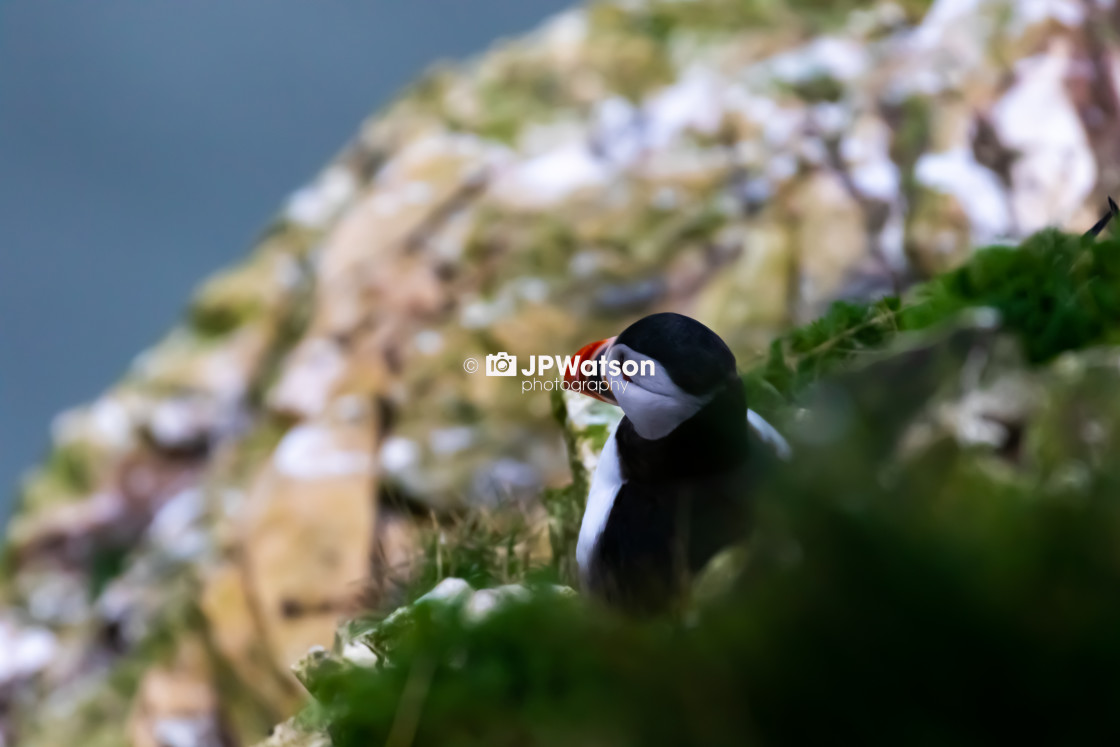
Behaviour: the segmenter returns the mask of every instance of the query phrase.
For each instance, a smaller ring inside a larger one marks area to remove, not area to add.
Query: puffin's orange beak
[[[566,386],[599,400],[611,404],[618,404],[607,387],[605,377],[600,376],[601,371],[598,361],[604,357],[611,344],[615,341],[616,337],[612,337],[585,345],[576,354],[576,365],[565,370],[564,379]],[[582,365],[583,361],[596,361],[596,372],[589,374],[585,374]]]

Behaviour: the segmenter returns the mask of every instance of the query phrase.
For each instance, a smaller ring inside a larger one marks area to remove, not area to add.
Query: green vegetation
[[[310,264],[305,258],[295,257],[300,270],[299,279],[278,310],[269,345],[248,396],[250,403],[257,408],[261,408],[269,390],[277,381],[284,360],[302,337],[310,322],[314,307],[314,286],[311,281],[312,271]]]
[[[214,302],[200,302],[192,306],[189,313],[191,327],[202,339],[219,339],[224,337],[242,326],[245,322],[259,313],[259,308],[253,304],[239,306],[232,303]]]
[[[534,564],[532,552],[535,530],[526,514],[515,510],[498,513],[474,511],[446,522],[436,524],[423,533],[422,541],[424,557],[422,569],[413,584],[417,596],[429,590],[444,578],[453,577],[462,578],[477,588],[518,582],[532,572],[541,570],[541,563]]]
[[[493,78],[480,83],[477,91],[479,105],[475,118],[467,121],[459,121],[454,117],[448,117],[451,124],[465,130],[475,132],[481,136],[511,145],[516,144],[518,135],[527,123],[545,120],[558,108],[571,103],[566,101],[563,83],[557,77],[555,71],[546,67],[508,66],[496,72]]]
[[[88,492],[94,488],[95,470],[93,466],[97,458],[86,444],[76,442],[59,446],[52,451],[44,467],[44,471],[54,478],[60,486],[77,494]]]
[[[842,82],[827,74],[818,74],[805,80],[786,84],[779,84],[779,88],[787,90],[798,98],[808,103],[827,102],[838,102],[844,97],[844,86]]]
[[[253,319],[262,315],[266,307],[264,299],[260,298],[255,286],[261,271],[252,261],[231,271],[209,279],[197,293],[188,310],[190,327],[201,339],[221,339]]]
[[[900,332],[922,330],[947,322],[968,308],[989,307],[999,311],[1004,328],[1018,337],[1030,362],[1042,363],[1066,351],[1120,341],[1120,240],[1097,241],[1046,230],[1029,238],[1019,247],[996,246],[978,251],[970,262],[915,289],[905,301],[892,297],[870,304],[838,303],[822,318],[775,341],[765,362],[746,376],[749,396],[764,403],[787,402],[804,387],[867,352],[880,350]]]
[[[600,23],[623,25],[646,34],[663,44],[683,31],[698,33],[729,35],[746,31],[775,28],[799,28],[808,33],[819,33],[841,25],[852,11],[866,9],[870,4],[856,0],[652,0],[625,10],[606,4],[593,6],[592,11]],[[905,0],[898,4],[910,21],[921,19],[931,4],[932,0]]]
[[[1120,320],[1120,242],[1087,240],[1044,231],[1017,248],[982,250],[964,267],[899,298],[865,305],[837,304],[826,317],[775,342],[769,359],[745,378],[748,388],[775,408],[808,404],[810,438],[797,443],[798,469],[778,469],[762,478],[749,560],[733,591],[680,620],[629,621],[541,587],[530,602],[506,605],[480,621],[467,621],[455,603],[419,605],[395,636],[389,667],[325,666],[309,682],[318,704],[306,717],[327,726],[336,745],[719,745],[809,743],[823,736],[842,744],[978,744],[1002,741],[1010,723],[1027,721],[1039,741],[1067,744],[1111,743],[1120,735],[1114,704],[1120,696],[1120,554],[1120,470],[1113,459],[1120,427],[1115,354],[1075,353],[1078,364],[1044,365],[1062,353],[1118,341]],[[1033,376],[1042,392],[1015,453],[963,444],[948,431],[930,431],[921,448],[898,449],[905,433],[935,407],[963,394],[962,372],[978,358],[989,362],[980,379],[1011,373]],[[493,561],[477,555],[463,567],[477,580],[509,580],[477,570]],[[969,308],[996,308],[1001,324],[976,324]],[[1028,369],[998,351],[1021,347]]]
[[[49,506],[68,502],[85,497],[95,489],[98,476],[96,468],[99,456],[95,448],[89,443],[84,441],[74,441],[56,446],[47,457],[43,465],[34,471],[23,483],[17,503],[21,510],[36,510]]]
[[[197,595],[197,588],[187,574],[180,573],[166,579],[161,587],[162,597],[169,603],[156,609],[146,623],[143,636],[139,641],[129,642],[129,648],[121,657],[102,660],[106,687],[84,687],[74,693],[65,717],[59,718],[57,710],[47,709],[26,713],[31,719],[16,722],[21,744],[48,745],[80,745],[91,747],[120,747],[125,744],[123,727],[132,714],[133,702],[145,674],[156,663],[170,662],[184,638],[203,628],[204,623],[193,602]],[[105,628],[102,635],[116,635]]]
[[[1102,490],[1084,504],[1052,500],[1031,506],[1011,490],[952,502],[919,479],[905,502],[872,485],[858,508],[837,503],[833,490],[801,492],[795,504],[782,507],[787,531],[800,541],[797,563],[783,560],[792,550],[776,544],[751,570],[740,593],[689,629],[663,623],[632,624],[597,614],[576,602],[546,598],[498,613],[478,626],[464,626],[450,610],[428,609],[395,652],[395,667],[378,670],[340,670],[315,684],[314,694],[326,706],[336,747],[365,744],[516,745],[534,744],[735,745],[754,743],[810,743],[826,734],[844,744],[997,743],[1007,724],[1027,715],[1039,739],[1048,743],[1101,743],[1116,726],[1112,705],[1120,692],[1120,648],[1115,635],[1120,609],[1114,590],[1120,578],[1114,551],[1119,523],[1114,499]],[[957,462],[951,454],[919,471]],[[969,481],[960,475],[948,485],[965,488]]]
[[[89,588],[89,600],[96,600],[112,580],[124,573],[129,556],[129,551],[127,547],[111,546],[98,546],[93,548],[88,562]]]

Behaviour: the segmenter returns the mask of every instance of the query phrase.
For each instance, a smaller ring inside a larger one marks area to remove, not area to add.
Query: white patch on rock
[[[334,165],[325,170],[313,183],[299,190],[290,197],[285,212],[288,220],[312,229],[324,229],[354,196],[358,189],[357,181],[352,173],[346,168],[340,165]]]
[[[763,123],[763,138],[767,146],[774,148],[788,147],[799,135],[804,129],[806,117],[806,112],[799,109],[784,108],[775,105],[770,111]],[[789,154],[776,154],[775,157],[783,155]]]
[[[885,201],[889,201],[897,196],[900,180],[898,169],[892,162],[886,159],[879,159],[862,163],[853,167],[850,173],[853,182],[858,190],[866,197]]]
[[[797,173],[798,165],[796,157],[789,153],[778,153],[767,163],[766,170],[766,177],[773,183],[780,183],[789,180]]]
[[[1022,60],[1017,66],[1017,81],[992,109],[992,124],[1004,145],[1021,153],[1012,165],[1012,208],[1020,230],[1029,234],[1048,225],[1064,224],[1091,194],[1097,179],[1097,165],[1077,110],[1069,97],[1065,81],[1071,63],[1067,45],[1055,42],[1051,53]]]
[[[435,330],[422,330],[415,335],[414,340],[414,344],[418,352],[425,355],[433,355],[439,352],[443,349],[444,342],[441,333]]]
[[[475,442],[476,430],[469,426],[456,426],[458,427],[437,428],[432,430],[429,435],[429,444],[434,454],[444,456],[461,452],[467,449]]]
[[[76,625],[88,621],[91,611],[88,602],[88,580],[84,574],[74,571],[55,571],[48,574],[36,575],[25,591],[27,602],[27,610],[30,617],[36,621],[54,626]]]
[[[548,281],[543,278],[531,276],[516,279],[513,282],[513,291],[523,300],[532,303],[540,304],[546,302],[549,296],[550,290]]]
[[[957,148],[946,152],[922,154],[915,166],[915,178],[927,187],[954,196],[968,217],[971,227],[972,238],[975,243],[987,243],[1008,233],[1011,227],[1011,217],[1003,186],[996,174],[976,161],[971,151],[963,148]]]
[[[890,69],[891,81],[888,86],[887,99],[897,102],[911,95],[932,96],[949,88],[957,88],[977,70],[989,67],[986,61],[992,38],[999,28],[991,12],[984,12],[981,0],[936,0],[917,28],[896,40],[893,45],[895,59]]]
[[[866,46],[854,40],[835,37],[821,37],[800,48],[776,55],[767,61],[767,66],[774,77],[788,83],[804,83],[820,77],[826,77],[843,82],[855,80],[864,74],[870,66],[870,58]]]
[[[393,474],[398,473],[410,468],[419,462],[421,454],[420,446],[413,440],[400,436],[389,436],[383,443],[379,453],[379,461],[382,468],[389,473]]]
[[[48,629],[34,627],[21,627],[8,620],[0,619],[0,687],[10,682],[32,676],[47,666],[53,658],[58,647],[57,639]]]
[[[370,408],[370,401],[367,397],[354,393],[350,393],[339,397],[332,402],[327,409],[331,416],[337,418],[341,421],[356,424],[364,422],[371,415]]]
[[[882,120],[875,118],[864,118],[841,140],[840,153],[847,165],[852,180],[856,188],[864,197],[892,203],[898,198],[901,179],[897,165],[891,160],[890,151],[892,136],[890,128]]]
[[[584,43],[588,33],[588,23],[587,14],[578,10],[568,10],[557,15],[546,21],[540,32],[541,44],[546,47],[560,63],[577,61],[584,50]]]
[[[828,149],[822,140],[816,137],[807,137],[798,142],[796,151],[803,162],[818,167],[824,167],[830,160]]]
[[[833,102],[825,101],[814,104],[810,111],[813,122],[818,133],[824,137],[835,137],[841,135],[851,122],[851,112],[848,106],[843,102]]]
[[[404,201],[400,195],[392,191],[381,191],[369,197],[368,204],[370,210],[380,218],[386,218],[393,215],[402,209],[405,205]]]
[[[330,398],[334,386],[346,371],[347,359],[336,343],[324,338],[310,338],[300,343],[289,357],[279,381],[268,397],[270,408],[305,418],[313,417],[323,412]]]
[[[148,422],[148,428],[156,443],[167,448],[179,447],[196,442],[201,439],[208,439],[215,427],[219,409],[211,399],[200,397],[174,397],[157,403],[152,409]]]
[[[279,289],[288,292],[295,292],[306,281],[304,270],[299,260],[289,255],[285,255],[276,259],[273,277],[275,282]]]
[[[594,251],[584,249],[574,253],[570,261],[568,270],[570,275],[575,278],[587,278],[592,277],[597,274],[603,264],[600,254]]]
[[[687,131],[710,135],[718,130],[725,112],[721,94],[721,83],[711,71],[695,67],[685,71],[677,82],[663,89],[650,97],[643,107],[644,139],[646,148],[663,148]]]
[[[905,252],[905,214],[900,201],[893,204],[886,221],[877,239],[877,245],[880,255],[895,272],[902,272],[907,266],[909,261]]]
[[[431,185],[424,181],[413,180],[406,183],[401,187],[401,198],[403,202],[409,205],[425,205],[431,203],[433,198],[433,190]]]
[[[687,131],[711,134],[717,130],[725,113],[724,86],[710,71],[696,68],[684,72],[677,82],[653,94],[639,108],[619,96],[608,97],[596,106],[586,132],[571,123],[561,123],[547,128],[535,127],[522,136],[522,148],[532,154],[502,169],[491,185],[492,196],[513,206],[542,209],[559,203],[580,191],[604,188],[616,179],[619,173],[637,164],[644,155],[664,149]],[[546,134],[565,136],[545,150],[536,152]]]
[[[513,206],[533,208],[542,208],[557,204],[576,191],[604,186],[614,177],[615,170],[605,162],[595,157],[585,142],[574,141],[557,147],[550,152],[525,160],[499,172],[490,187],[491,194],[500,201]]]
[[[154,724],[153,736],[157,744],[163,747],[210,747],[222,744],[213,719],[207,716],[194,717],[159,718]]]
[[[363,451],[340,448],[330,430],[322,425],[302,424],[293,428],[283,437],[273,456],[273,462],[277,470],[286,476],[298,479],[314,480],[358,474],[371,474],[374,466],[372,455]]]
[[[962,20],[974,16],[982,0],[936,0],[927,12],[918,28],[911,38],[912,43],[925,47],[935,47],[940,44],[952,26]]]
[[[102,396],[88,407],[81,407],[65,411],[55,416],[51,424],[51,434],[54,444],[62,444],[84,440],[92,440],[98,444],[114,449],[125,449],[132,445],[133,435],[133,423],[131,410],[113,394],[107,394]]]
[[[147,531],[148,542],[170,557],[184,559],[196,556],[205,546],[208,538],[206,533],[199,523],[205,512],[205,503],[202,492],[197,488],[190,488],[180,492],[167,501],[156,513]]]
[[[1017,35],[1036,25],[1052,20],[1070,28],[1080,27],[1085,22],[1085,13],[1083,7],[1078,3],[1071,0],[1017,0],[1012,4],[1015,14],[1011,32]]]
[[[479,299],[463,303],[460,312],[460,325],[466,329],[486,329],[499,320],[512,314],[514,310],[512,300],[505,296],[488,301]]]
[[[643,133],[644,121],[638,110],[625,98],[618,96],[611,96],[597,105],[592,115],[591,132],[599,157],[616,167],[626,167],[633,163],[643,152],[647,146]]]

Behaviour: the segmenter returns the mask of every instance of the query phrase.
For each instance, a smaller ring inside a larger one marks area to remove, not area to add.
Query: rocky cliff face
[[[469,573],[472,556],[440,550],[470,531],[490,561],[500,549],[507,583],[534,565],[562,562],[572,518],[548,520],[540,498],[570,483],[569,461],[546,384],[523,394],[520,378],[486,377],[486,355],[567,354],[653,310],[673,309],[702,319],[729,342],[745,368],[760,359],[775,334],[820,315],[836,299],[874,299],[961,264],[977,244],[1014,242],[1049,224],[1082,231],[1097,220],[1105,192],[1120,189],[1120,10],[1110,2],[959,0],[875,4],[646,0],[598,4],[570,12],[465,66],[432,71],[369,122],[313,182],[295,193],[243,263],[201,287],[181,326],[136,360],[126,378],[92,404],[57,417],[51,453],[27,481],[5,544],[0,623],[0,744],[249,744],[301,707],[307,695],[288,668],[315,645],[331,646],[339,620],[395,603],[411,585]]]

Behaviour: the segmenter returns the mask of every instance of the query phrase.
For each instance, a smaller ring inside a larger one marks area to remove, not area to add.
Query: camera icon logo
[[[511,356],[504,352],[486,356],[486,370],[485,372],[487,376],[514,376],[517,371],[517,360],[516,356]]]

